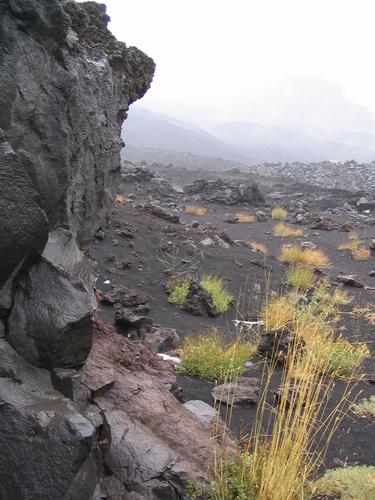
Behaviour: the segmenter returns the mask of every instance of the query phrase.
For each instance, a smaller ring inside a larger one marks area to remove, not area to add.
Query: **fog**
[[[143,50],[156,61],[157,67],[152,87],[141,102],[141,106],[149,110],[191,122],[216,134],[220,124],[231,122],[250,122],[254,124],[280,127],[320,139],[354,145],[353,156],[357,147],[374,149],[375,75],[372,62],[375,33],[373,26],[375,7],[373,0],[283,0],[236,0],[232,2],[220,0],[188,1],[156,0],[105,0],[111,20],[110,28],[116,37]],[[230,141],[230,137],[221,136],[222,140]]]

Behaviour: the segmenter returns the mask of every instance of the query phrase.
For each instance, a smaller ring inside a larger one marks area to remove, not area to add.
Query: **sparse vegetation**
[[[265,327],[266,331],[275,330],[284,327],[291,321],[295,318],[296,310],[296,301],[298,300],[298,296],[288,295],[286,296],[282,296],[269,300],[263,310],[261,314],[261,318],[265,323]]]
[[[287,210],[283,208],[279,207],[274,207],[276,208],[273,208],[271,213],[272,219],[276,220],[283,221],[286,219],[287,215]]]
[[[358,247],[357,249],[352,251],[352,257],[354,260],[361,261],[365,261],[369,259],[370,257],[370,250],[365,248],[366,247]]]
[[[237,341],[230,345],[226,344],[222,336],[216,331],[209,331],[197,337],[190,336],[186,338],[182,350],[181,363],[178,369],[181,373],[197,376],[207,380],[213,380],[232,379],[242,374],[244,370],[244,366],[246,362],[255,352],[255,348],[252,344],[245,342]]]
[[[353,405],[352,410],[356,413],[361,416],[370,417],[374,417],[375,419],[375,395],[373,395],[368,398],[369,399],[365,398],[363,399],[357,403],[358,404]]]
[[[252,215],[245,212],[239,212],[235,214],[235,216],[238,220],[238,222],[243,223],[252,223],[256,220],[255,216]]]
[[[252,241],[249,241],[249,244],[254,251],[261,253],[265,255],[268,253],[268,250],[265,244],[258,242],[254,240],[250,240]]]
[[[193,205],[186,205],[184,211],[189,214],[192,215],[199,216],[203,216],[207,214],[208,210],[207,208]]]
[[[319,494],[322,499],[324,495],[343,500],[370,500],[375,498],[375,467],[371,466],[362,465],[358,466],[351,466],[329,470],[325,473],[323,477],[312,483],[312,493],[317,496]]]
[[[279,237],[301,237],[304,235],[304,231],[301,229],[297,229],[287,225],[283,223],[278,223],[274,228],[274,236]]]
[[[227,290],[222,279],[214,276],[204,276],[200,282],[203,288],[209,293],[212,298],[213,304],[216,309],[219,313],[223,313],[228,310],[232,302],[233,298]]]
[[[282,247],[281,260],[288,263],[300,264],[302,265],[314,267],[328,267],[330,264],[329,260],[322,250],[318,249],[301,248],[297,245],[283,245]]]
[[[293,266],[288,269],[286,280],[287,284],[292,287],[298,290],[306,291],[310,289],[314,286],[316,280],[315,275],[313,270],[309,268],[298,266]]]
[[[169,301],[175,305],[179,308],[182,308],[186,300],[189,291],[190,283],[190,279],[182,279],[184,280],[179,280],[174,283],[170,292],[169,297]]]

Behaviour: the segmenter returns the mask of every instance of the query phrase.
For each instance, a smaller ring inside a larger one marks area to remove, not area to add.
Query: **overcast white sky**
[[[294,78],[314,78],[323,79],[341,87],[346,99],[363,105],[375,112],[375,66],[374,61],[375,39],[375,0],[369,0],[132,0],[103,0],[112,19],[110,28],[116,37],[143,50],[156,61],[157,69],[152,88],[141,102],[144,107],[190,119],[234,120],[247,118],[251,109],[266,106],[267,96],[272,96],[275,89],[285,89],[282,80],[287,79],[289,91]],[[297,87],[301,87],[301,80],[297,80]]]

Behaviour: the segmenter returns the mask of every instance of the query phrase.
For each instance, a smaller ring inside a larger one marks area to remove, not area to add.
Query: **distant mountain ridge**
[[[211,161],[217,164],[217,168],[224,168],[219,159],[223,160],[246,165],[267,162],[287,161],[316,162],[327,160],[337,160],[342,161],[354,159],[360,162],[369,162],[375,159],[375,142],[370,134],[357,132],[335,130],[330,133],[322,130],[307,133],[297,129],[243,121],[214,123],[206,130],[195,125],[166,115],[149,111],[139,107],[132,107],[122,137],[129,148],[123,152],[124,157],[134,161],[146,160],[151,161],[152,154],[156,155],[153,161],[178,164],[180,160],[186,166],[196,161],[203,166]]]

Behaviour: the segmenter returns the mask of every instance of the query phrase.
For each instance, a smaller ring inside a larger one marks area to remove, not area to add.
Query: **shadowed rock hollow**
[[[139,50],[116,40],[107,28],[109,19],[104,5],[93,2],[77,3],[73,0],[1,0],[0,5],[0,199],[0,358],[0,439],[3,449],[0,459],[0,499],[98,499],[108,495],[126,499],[131,489],[146,498],[175,498],[187,473],[204,476],[204,460],[209,442],[209,431],[169,393],[175,381],[170,365],[153,354],[143,344],[136,353],[130,342],[114,333],[109,334],[93,315],[95,308],[93,266],[82,251],[98,229],[107,221],[120,176],[121,127],[130,104],[144,95],[151,83],[155,66],[152,60]],[[156,426],[157,418],[167,426],[170,413],[176,423],[165,434]],[[152,462],[142,463],[150,448],[156,449]],[[199,457],[193,467],[188,449],[196,449]],[[141,366],[133,364],[134,355]],[[116,346],[122,354],[116,357]]]

